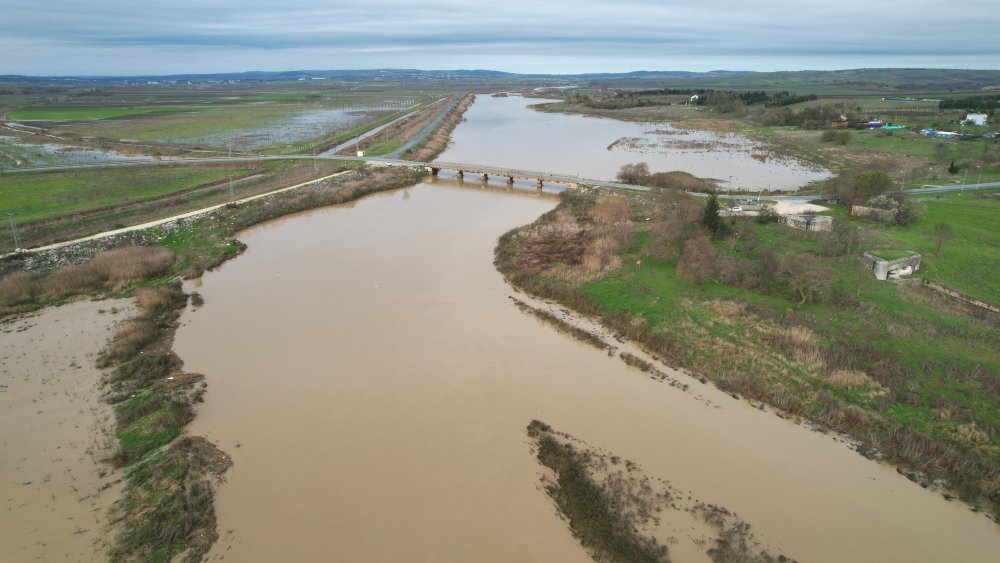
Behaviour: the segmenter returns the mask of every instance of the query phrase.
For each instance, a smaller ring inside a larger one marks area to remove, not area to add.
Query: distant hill
[[[74,84],[247,82],[277,82],[319,80],[413,82],[428,81],[454,81],[508,83],[554,81],[571,84],[577,82],[616,87],[687,87],[805,91],[831,94],[925,92],[967,92],[1000,89],[1000,70],[874,68],[827,71],[798,71],[764,72],[718,70],[705,72],[673,71],[637,71],[625,73],[549,74],[522,74],[480,69],[442,70],[396,69],[262,71],[232,73],[99,77],[77,76],[42,77],[12,75],[0,76],[0,83],[69,85]]]

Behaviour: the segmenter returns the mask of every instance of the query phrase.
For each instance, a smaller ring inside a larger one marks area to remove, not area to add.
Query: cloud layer
[[[865,66],[996,68],[1000,65],[1000,11],[993,0],[966,0],[960,10],[937,0],[811,2],[780,0],[752,5],[745,1],[679,2],[674,0],[576,1],[507,0],[503,2],[364,0],[213,1],[174,0],[150,6],[123,0],[0,0],[0,73],[104,75],[391,67],[432,69],[487,68],[517,72],[613,72],[633,70],[766,70],[843,68]]]

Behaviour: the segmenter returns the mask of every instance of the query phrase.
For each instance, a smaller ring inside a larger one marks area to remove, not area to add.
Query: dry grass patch
[[[597,199],[595,204],[590,213],[595,222],[604,225],[612,225],[628,220],[631,214],[631,210],[628,202],[625,198],[614,196],[602,196]]]
[[[123,321],[118,327],[107,349],[103,351],[98,363],[100,367],[107,367],[118,362],[124,361],[136,355],[144,348],[158,339],[161,334],[156,324],[144,318]]]
[[[873,387],[881,389],[883,387],[870,378],[865,372],[858,370],[836,370],[823,379],[828,383],[835,387],[850,389],[862,387]]]
[[[803,326],[781,327],[764,325],[766,326],[758,326],[758,330],[762,333],[766,342],[779,350],[787,356],[797,362],[807,364],[822,364],[820,347],[816,333]]]
[[[715,300],[706,302],[705,305],[707,306],[717,313],[727,317],[735,317],[737,316],[744,317],[744,307],[740,304],[730,300]]]
[[[595,239],[587,248],[583,255],[582,264],[585,269],[590,272],[596,272],[616,269],[622,267],[622,260],[618,253],[620,246],[619,242],[614,237],[604,236]]]

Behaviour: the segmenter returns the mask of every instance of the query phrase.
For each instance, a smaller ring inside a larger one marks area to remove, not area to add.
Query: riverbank
[[[559,208],[531,225],[506,233],[496,249],[496,265],[514,286],[594,316],[623,337],[639,342],[662,361],[685,369],[761,406],[853,437],[861,454],[895,464],[911,481],[967,501],[974,511],[987,510],[995,519],[1000,502],[995,416],[1000,398],[991,384],[1000,364],[993,344],[1000,338],[1000,321],[978,311],[939,299],[920,289],[875,282],[854,257],[831,251],[832,237],[743,221],[733,227],[732,236],[715,242],[698,236],[702,202],[671,192],[629,196],[596,190],[565,194]],[[911,340],[920,334],[942,335],[914,346]],[[824,286],[812,293],[810,282]],[[959,397],[948,389],[965,389]],[[809,264],[799,275],[797,265]]]
[[[187,373],[171,348],[178,315],[188,302],[175,279],[196,276],[239,254],[244,246],[231,237],[248,226],[299,211],[350,201],[371,193],[399,188],[416,182],[424,172],[401,169],[370,169],[241,204],[221,208],[208,215],[186,219],[123,236],[86,243],[37,257],[34,267],[0,279],[0,300],[6,314],[27,311],[88,296],[99,297],[136,295],[143,313],[124,322],[100,358],[100,366],[112,370],[104,377],[109,390],[106,399],[115,412],[114,432],[120,444],[108,462],[124,471],[124,493],[112,516],[117,525],[114,538],[107,541],[111,560],[179,557],[196,562],[215,540],[214,487],[229,464],[226,454],[202,438],[187,436],[185,430],[207,386],[200,375]],[[190,297],[193,304],[202,303],[200,297]],[[115,245],[132,245],[114,249]]]
[[[429,162],[438,157],[447,147],[451,139],[451,135],[457,125],[463,121],[465,112],[475,103],[476,95],[471,93],[464,96],[454,110],[443,120],[441,124],[422,141],[402,156],[418,161]]]

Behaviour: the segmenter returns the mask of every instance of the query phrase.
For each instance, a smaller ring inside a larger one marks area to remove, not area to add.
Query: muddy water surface
[[[218,496],[220,538],[211,557],[240,561],[588,561],[538,484],[540,472],[523,429],[533,417],[638,464],[698,498],[736,511],[773,550],[806,561],[987,561],[1000,552],[1000,527],[958,503],[948,502],[826,436],[761,411],[692,380],[689,392],[652,380],[600,350],[584,345],[519,311],[508,299],[511,291],[491,264],[496,238],[507,229],[528,222],[556,204],[551,199],[457,187],[440,181],[264,224],[240,234],[250,250],[201,280],[205,306],[185,315],[175,343],[187,370],[208,374],[209,392],[190,431],[218,442],[236,462]]]
[[[743,135],[678,129],[666,124],[645,124],[585,116],[537,112],[527,106],[546,102],[514,96],[496,98],[480,94],[452,135],[453,144],[437,159],[444,162],[483,164],[574,175],[592,179],[613,180],[620,167],[625,163],[647,162],[652,172],[685,171],[699,177],[719,180],[720,188],[756,191],[760,189],[793,190],[811,182],[830,177],[829,172],[792,159],[776,157],[763,145]]]
[[[111,485],[121,476],[102,461],[113,453],[113,412],[103,400],[100,385],[101,372],[95,368],[96,353],[108,342],[114,322],[128,317],[133,310],[127,301],[79,302],[29,315],[0,325],[0,503],[0,561],[106,561],[101,543],[107,523],[107,509],[119,497],[120,487]]]

